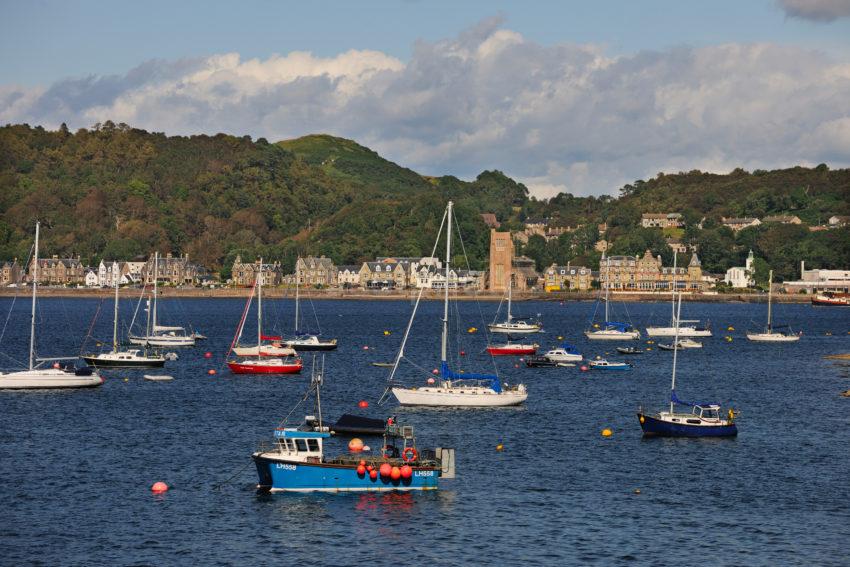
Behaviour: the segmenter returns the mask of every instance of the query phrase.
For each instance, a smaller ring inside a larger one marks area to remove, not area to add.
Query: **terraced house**
[[[83,284],[85,279],[85,269],[79,258],[60,258],[55,255],[50,258],[40,258],[38,266],[38,283],[44,285],[74,285]],[[31,282],[35,262],[31,261],[29,269]]]
[[[231,270],[231,280],[234,285],[242,287],[253,287],[257,278],[258,274],[262,273],[262,284],[268,286],[273,286],[280,285],[283,280],[283,270],[280,262],[264,263],[260,267],[260,258],[253,262],[246,263],[242,261],[241,255],[237,255]]]
[[[570,291],[586,291],[592,289],[593,273],[591,269],[583,266],[561,266],[553,264],[544,272],[545,286],[545,292]]]
[[[168,253],[164,256],[158,256],[158,264],[155,271],[154,266],[155,256],[151,256],[145,264],[141,274],[143,281],[150,282],[156,272],[159,284],[165,283],[173,285],[193,285],[208,276],[207,270],[202,266],[190,263],[188,254],[177,256]]]
[[[696,253],[692,254],[688,267],[664,267],[660,256],[654,258],[648,249],[643,256],[615,256],[603,257],[600,262],[599,280],[602,287],[617,291],[652,292],[670,291],[675,280],[677,290],[697,292],[705,291],[708,284],[703,279],[701,263]]]
[[[0,266],[0,286],[7,286],[11,284],[17,284],[21,282],[21,268],[16,258],[11,262],[7,261],[2,263]]]
[[[337,284],[338,271],[331,259],[324,256],[319,257],[307,256],[308,257],[298,258],[296,265],[296,277],[299,285],[318,286],[322,286],[331,287]]]

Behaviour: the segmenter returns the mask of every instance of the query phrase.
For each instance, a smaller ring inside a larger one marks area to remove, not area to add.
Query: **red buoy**
[[[388,463],[383,463],[380,468],[379,471],[381,476],[386,478],[390,477],[392,470],[393,467]]]
[[[209,359],[213,356],[211,352],[207,352],[204,354],[204,358]]]
[[[209,374],[207,375],[215,375],[217,373],[215,369],[209,369],[207,373]]]
[[[439,370],[435,368],[435,369],[432,370],[432,374],[437,375],[439,374]]]
[[[378,475],[377,471],[373,469],[369,471],[369,476],[371,480],[376,480]]]
[[[363,409],[368,408],[369,404],[368,401],[364,400],[360,400],[358,403],[358,407]]]
[[[154,493],[165,493],[169,488],[165,482],[159,481],[152,485],[151,490]]]
[[[356,471],[359,476],[364,476],[366,472],[366,470],[365,466],[361,464],[357,467]]]
[[[426,382],[430,385],[433,385],[436,381],[433,377],[429,377]]]
[[[366,461],[362,459],[359,462],[359,466],[366,466]]]
[[[408,465],[403,465],[400,470],[401,477],[404,479],[408,479],[411,478],[413,472],[411,467]]]
[[[393,481],[398,480],[401,478],[401,472],[399,467],[398,467],[393,466],[391,470],[390,477]]]
[[[467,353],[463,350],[460,351],[460,356],[465,356],[466,354]]]

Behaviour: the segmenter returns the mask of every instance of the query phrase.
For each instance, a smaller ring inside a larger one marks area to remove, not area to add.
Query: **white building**
[[[97,271],[92,268],[87,268],[85,272],[84,281],[84,285],[87,287],[99,287],[99,276]]]
[[[842,293],[850,293],[850,270],[825,270],[821,269],[807,270],[805,268],[804,262],[801,262],[801,279],[794,281],[787,281],[782,284],[787,293],[798,293],[802,291],[809,293],[819,293],[828,291]]]
[[[727,270],[724,282],[734,288],[745,288],[753,286],[755,282],[753,278],[754,272],[754,256],[752,250],[750,250],[744,267],[734,267]]]

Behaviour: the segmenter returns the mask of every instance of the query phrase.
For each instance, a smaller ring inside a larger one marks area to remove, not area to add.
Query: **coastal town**
[[[447,277],[442,261],[434,257],[379,257],[353,265],[338,265],[333,258],[312,256],[297,257],[293,270],[287,273],[281,260],[236,257],[227,278],[191,261],[188,254],[159,256],[155,267],[154,254],[145,259],[102,259],[97,266],[85,266],[80,257],[61,258],[55,255],[39,259],[39,285],[69,288],[109,288],[149,284],[156,273],[158,285],[179,288],[250,288],[260,273],[265,286],[301,287],[317,290],[329,289],[383,291],[450,288],[465,291],[505,292],[509,283],[517,293],[591,292],[597,289],[608,289],[613,292],[646,294],[667,293],[674,289],[690,294],[714,294],[731,291],[738,293],[755,289],[755,258],[751,249],[743,266],[730,266],[725,273],[711,273],[703,269],[698,250],[672,237],[666,238],[667,246],[678,256],[677,266],[663,264],[662,257],[648,251],[636,256],[608,254],[613,242],[600,237],[594,248],[602,254],[599,264],[591,266],[553,263],[538,270],[534,260],[515,251],[535,235],[548,241],[581,228],[555,225],[547,219],[528,219],[522,232],[500,231],[495,215],[485,212],[480,218],[490,227],[490,250],[487,270],[473,270],[452,266]],[[778,283],[775,290],[789,294],[850,293],[850,269],[806,269],[805,258],[800,258],[799,278]],[[17,258],[0,264],[0,287],[14,287],[31,281],[32,261],[25,271]],[[666,231],[681,230],[685,224],[679,213],[643,213],[641,227]],[[777,216],[763,218],[723,218],[723,224],[735,232],[766,223],[801,224],[797,216]],[[808,226],[810,232],[846,227],[850,217],[832,216],[825,225]],[[606,235],[607,225],[597,226],[600,235]]]

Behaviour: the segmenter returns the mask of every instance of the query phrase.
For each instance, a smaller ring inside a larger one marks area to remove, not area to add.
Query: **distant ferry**
[[[844,293],[824,292],[826,293],[816,295],[811,301],[812,305],[821,306],[850,306],[850,294]]]

